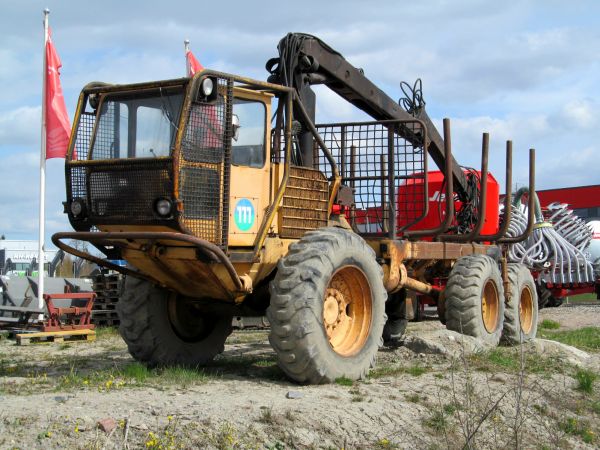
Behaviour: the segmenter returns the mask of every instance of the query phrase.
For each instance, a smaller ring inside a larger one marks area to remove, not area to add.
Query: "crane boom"
[[[279,58],[272,58],[267,64],[267,68],[272,74],[269,80],[296,88],[300,99],[313,114],[314,121],[314,93],[309,86],[317,84],[324,84],[343,98],[371,116],[376,120],[400,119],[405,120],[416,118],[422,120],[427,128],[429,140],[428,152],[441,171],[445,171],[444,141],[423,107],[412,114],[406,111],[365,76],[363,71],[353,66],[338,52],[316,37],[300,33],[289,33],[278,44]],[[466,199],[467,194],[465,174],[454,158],[451,163],[455,189],[461,198]],[[407,130],[403,137],[414,144],[418,138]]]

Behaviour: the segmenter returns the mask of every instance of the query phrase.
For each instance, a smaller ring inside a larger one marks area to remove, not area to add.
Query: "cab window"
[[[233,112],[234,136],[232,140],[232,164],[238,166],[246,166],[256,168],[260,168],[264,166],[265,160],[265,125],[266,109],[264,103],[256,101],[246,100],[235,98],[233,106]]]

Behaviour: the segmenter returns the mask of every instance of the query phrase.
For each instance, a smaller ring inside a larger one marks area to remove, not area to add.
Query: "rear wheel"
[[[156,286],[149,282],[131,277],[126,277],[123,294],[117,305],[120,322],[119,331],[128,346],[129,352],[133,357],[149,366],[170,365],[180,365],[194,367],[206,364],[224,350],[224,342],[232,330],[231,317],[211,315],[199,311],[192,302],[181,299],[174,293]]]
[[[535,283],[531,273],[525,265],[521,264],[508,264],[508,276],[511,292],[510,300],[505,308],[504,328],[502,338],[503,341],[509,344],[516,344],[529,341],[535,338],[537,332],[538,316],[538,301]]]
[[[278,356],[280,366],[290,378],[303,383],[326,383],[341,377],[356,379],[363,377],[374,364],[377,352],[382,343],[382,331],[386,320],[385,309],[386,293],[382,282],[383,276],[381,268],[375,260],[374,251],[356,234],[337,228],[326,228],[308,233],[298,242],[290,246],[289,253],[279,262],[277,274],[271,284],[271,302],[266,314],[272,326],[269,339]]]
[[[448,329],[475,337],[490,345],[498,345],[502,333],[504,317],[504,295],[502,282],[498,266],[493,259],[485,255],[469,255],[458,260],[452,268],[444,294],[445,300],[446,325]]]

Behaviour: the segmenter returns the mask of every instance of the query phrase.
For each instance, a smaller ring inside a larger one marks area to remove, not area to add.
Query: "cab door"
[[[232,112],[234,132],[231,149],[229,234],[228,241],[229,247],[248,247],[253,246],[260,226],[270,202],[270,163],[267,150],[269,145],[271,105],[271,95],[240,89],[235,89]]]

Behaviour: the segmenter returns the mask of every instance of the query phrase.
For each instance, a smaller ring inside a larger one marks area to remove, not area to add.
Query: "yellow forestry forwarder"
[[[278,43],[279,56],[267,62],[268,83],[206,69],[189,78],[124,85],[89,83],[80,94],[66,163],[67,213],[75,232],[56,233],[51,240],[61,249],[127,275],[119,305],[120,332],[134,358],[148,365],[202,366],[222,351],[234,316],[268,316],[271,326],[269,339],[287,376],[301,383],[326,383],[342,376],[357,380],[368,373],[384,340],[393,343],[403,332],[407,319],[413,319],[419,303],[435,304],[446,327],[497,345],[501,338],[515,343],[535,337],[537,325],[537,294],[526,266],[506,263],[507,245],[525,239],[532,229],[534,207],[530,207],[528,230],[522,236],[506,236],[511,212],[511,144],[507,143],[507,188],[503,220],[498,219],[498,196],[488,195],[488,136],[484,133],[481,171],[461,169],[452,156],[449,121],[445,119],[443,140],[426,114],[419,92],[399,104],[391,99],[339,54],[313,35],[290,33]],[[324,85],[375,119],[370,122],[315,124],[315,83]],[[429,192],[428,163],[430,156],[444,175],[442,192]],[[104,259],[67,245],[68,239],[89,242],[105,255]],[[436,226],[423,227],[424,219],[432,217],[430,198],[434,198]],[[530,150],[530,188],[533,192],[533,154]],[[112,260],[127,260],[127,267],[114,264]]]

